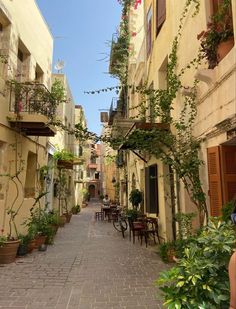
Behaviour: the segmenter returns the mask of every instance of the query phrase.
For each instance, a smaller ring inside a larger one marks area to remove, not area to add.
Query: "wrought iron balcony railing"
[[[57,105],[55,101],[48,90],[45,85],[37,83],[29,83],[31,82],[22,83],[10,82],[9,87],[10,85],[9,108],[10,112],[17,114],[23,113],[36,114],[44,115],[50,119],[53,119],[55,116]]]

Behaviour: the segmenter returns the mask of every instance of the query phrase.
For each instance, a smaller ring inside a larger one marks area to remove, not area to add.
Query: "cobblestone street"
[[[158,276],[159,271],[167,267],[160,260],[159,256],[149,247],[141,246],[138,242],[134,245],[129,240],[127,231],[125,240],[114,228],[111,223],[98,221],[94,222],[94,210],[101,208],[97,202],[93,202],[78,215],[72,217],[71,223],[60,229],[56,236],[54,246],[48,246],[47,252],[40,252],[36,251],[26,257],[17,259],[15,263],[0,267],[1,286],[0,291],[0,308],[23,309],[106,309],[124,308],[129,309],[153,309],[162,308],[160,297],[157,296],[158,290],[154,285],[154,281]]]

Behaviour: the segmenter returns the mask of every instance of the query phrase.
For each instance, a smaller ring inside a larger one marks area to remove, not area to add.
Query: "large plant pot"
[[[66,213],[64,214],[66,218],[66,223],[69,223],[71,219],[72,215],[72,213]]]
[[[8,241],[1,247],[0,248],[0,264],[8,264],[14,262],[17,254],[17,252],[20,242],[19,240],[14,240],[16,241]]]
[[[28,244],[27,249],[29,254],[30,253],[36,248],[36,240],[34,239],[32,239]]]
[[[228,40],[220,43],[217,48],[217,59],[219,63],[229,52],[233,47],[234,45],[234,39],[233,37]]]
[[[59,218],[59,227],[64,227],[64,226],[66,222],[66,216],[65,215],[61,215]]]
[[[20,244],[17,251],[17,256],[23,256],[27,254],[28,252],[28,245],[26,244]]]
[[[58,229],[58,224],[50,224],[50,228],[52,229],[54,235],[57,233]]]
[[[46,236],[42,235],[38,235],[35,239],[36,243],[35,247],[38,248],[42,245],[45,244],[46,238]]]
[[[86,208],[88,204],[87,202],[83,202],[82,204],[82,208]]]

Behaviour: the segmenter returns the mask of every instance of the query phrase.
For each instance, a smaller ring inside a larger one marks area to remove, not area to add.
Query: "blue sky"
[[[116,30],[120,21],[121,7],[116,0],[37,0],[38,5],[54,37],[54,55],[53,68],[58,59],[65,61],[65,67],[63,71],[67,76],[74,99],[76,104],[81,104],[84,108],[89,130],[101,134],[100,113],[99,109],[108,109],[110,105],[112,97],[116,96],[115,92],[111,92],[89,95],[82,93],[85,91],[94,90],[117,85],[118,81],[107,74],[109,62],[109,58],[100,62],[99,60],[110,55],[110,42],[113,34]]]

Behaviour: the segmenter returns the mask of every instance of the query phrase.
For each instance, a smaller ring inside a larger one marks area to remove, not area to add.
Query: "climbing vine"
[[[145,100],[133,108],[139,109],[139,113],[138,118],[146,119],[147,110],[146,106],[152,107],[152,119],[160,119],[161,124],[168,124],[170,129],[157,128],[147,131],[148,130],[137,129],[126,138],[119,137],[115,139],[111,139],[110,142],[115,147],[120,144],[125,144],[126,148],[143,151],[148,153],[162,160],[163,163],[171,167],[182,181],[192,201],[198,209],[200,224],[203,225],[204,219],[208,219],[208,213],[206,205],[206,199],[202,187],[199,173],[199,169],[203,163],[198,154],[200,146],[200,141],[193,136],[192,132],[194,123],[197,113],[196,106],[198,81],[194,80],[192,85],[186,89],[181,80],[187,70],[192,68],[196,69],[201,62],[202,58],[200,51],[198,51],[197,56],[190,61],[184,68],[177,70],[178,62],[178,49],[185,19],[189,12],[193,3],[194,9],[192,17],[198,15],[200,4],[199,0],[187,0],[180,18],[178,30],[172,44],[171,52],[169,56],[167,68],[167,89],[149,89],[145,83],[141,88],[134,87],[134,91],[140,92]],[[182,107],[178,118],[173,117],[174,102],[177,96],[181,97]]]

